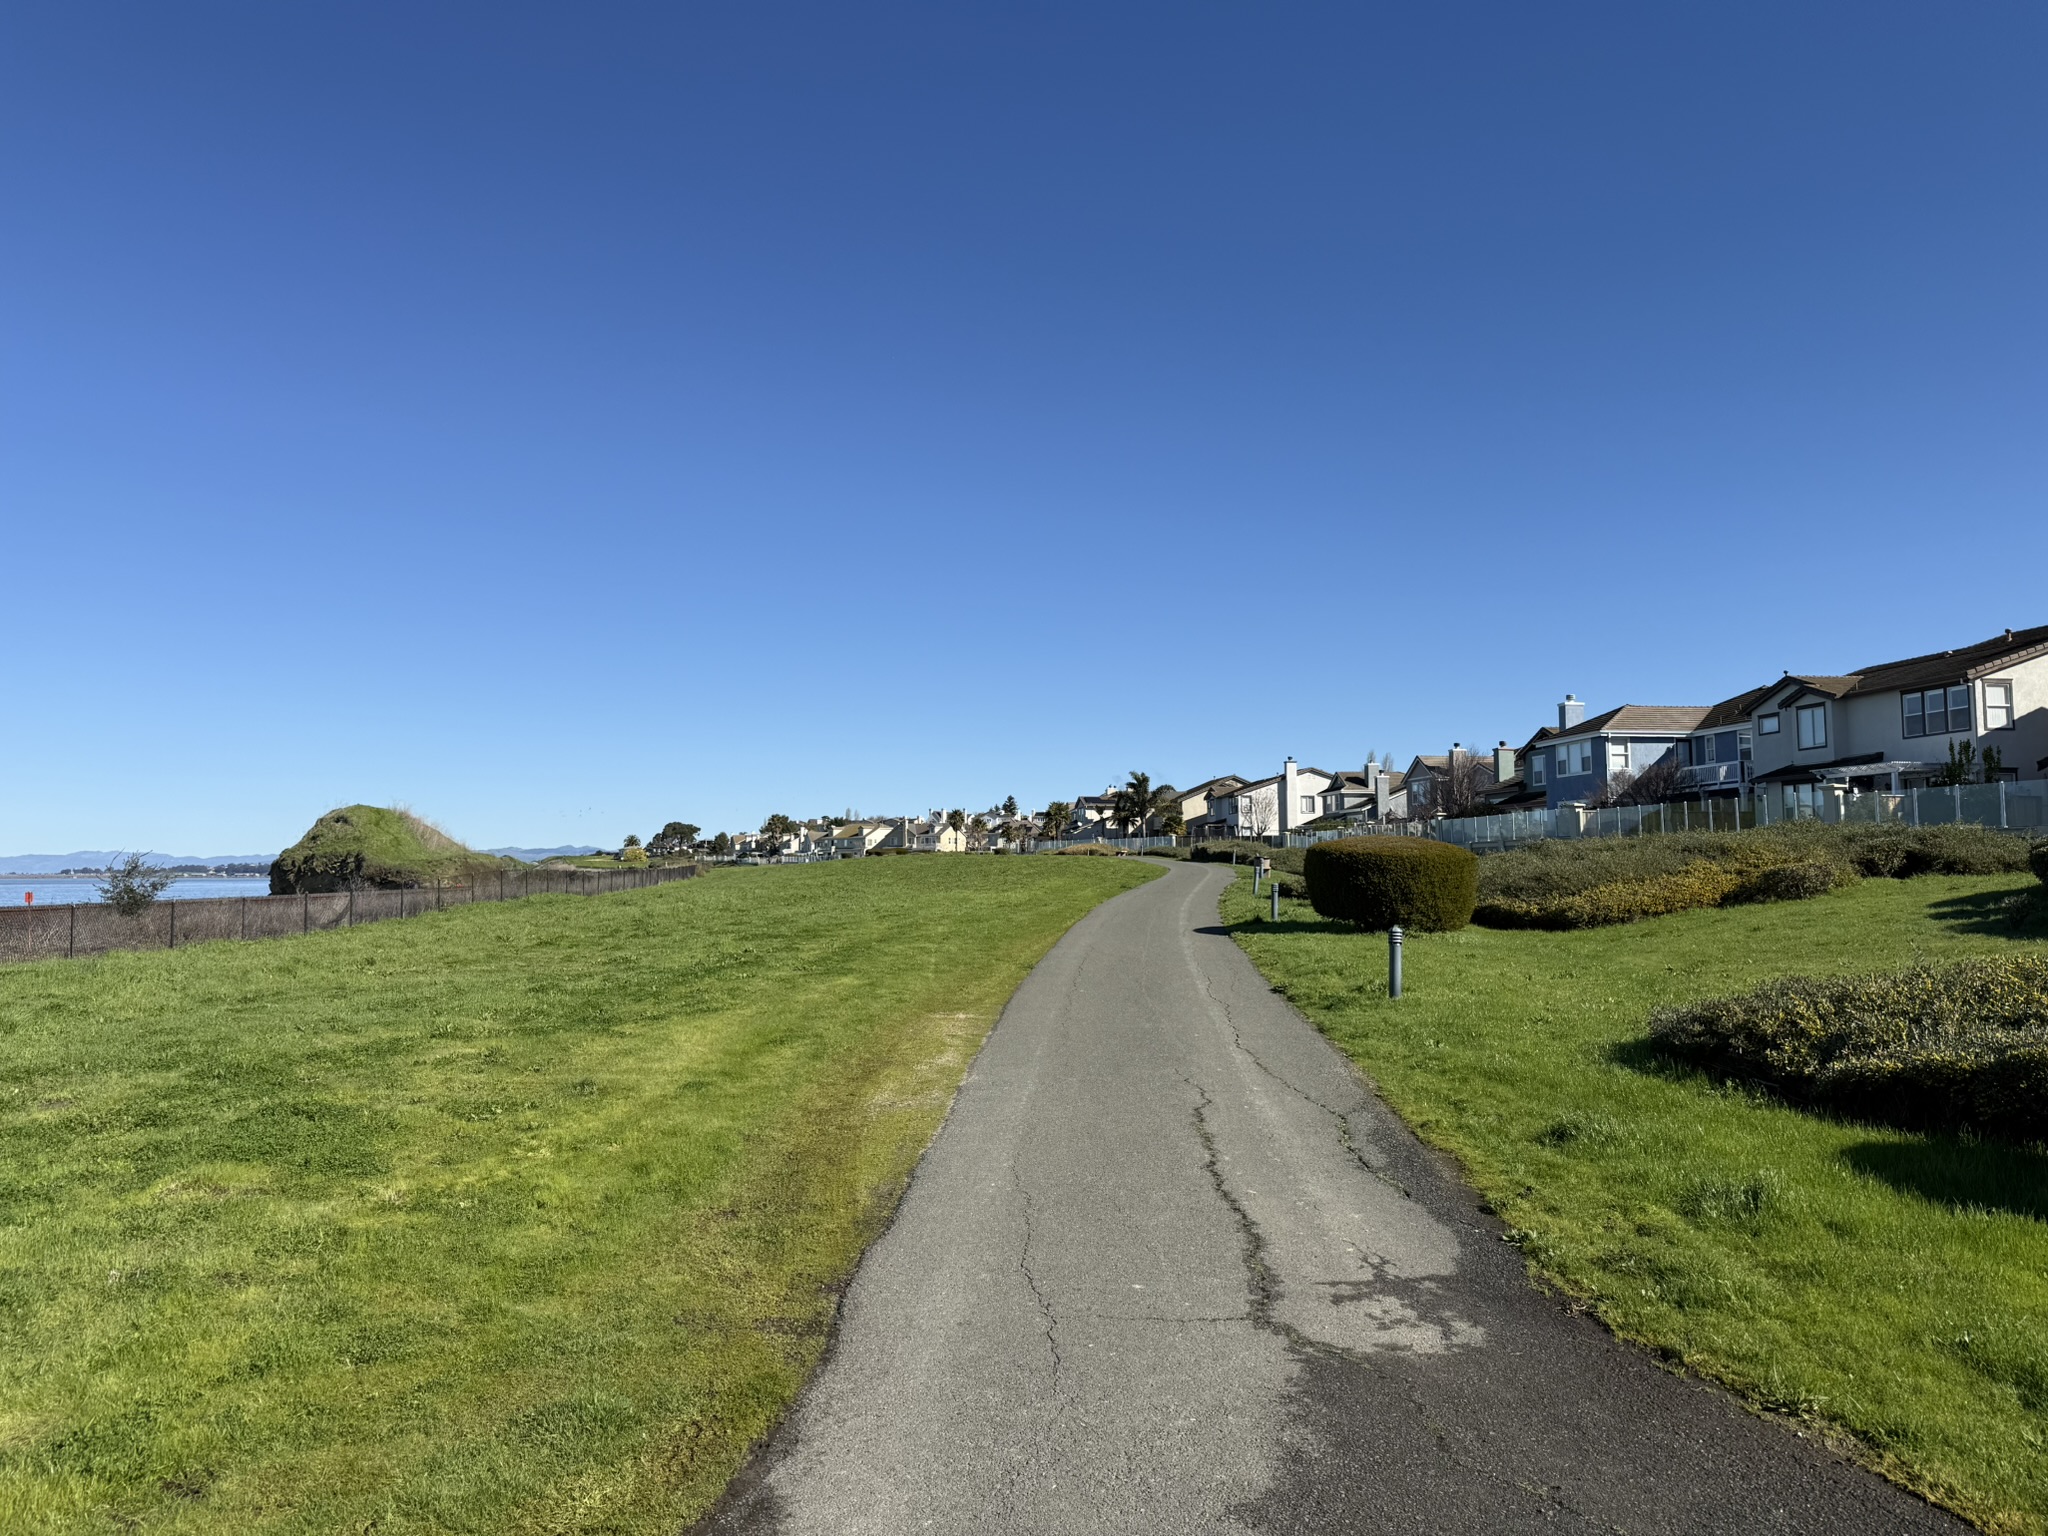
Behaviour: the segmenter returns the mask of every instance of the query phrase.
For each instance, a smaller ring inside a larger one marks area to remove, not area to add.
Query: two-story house
[[[1213,795],[1209,813],[1202,818],[1198,833],[1191,823],[1191,837],[1264,837],[1301,831],[1321,815],[1322,797],[1337,776],[1322,769],[1300,766],[1291,757],[1286,759],[1280,774]]]
[[[1708,706],[1660,706],[1622,705],[1588,719],[1583,702],[1568,694],[1558,707],[1558,725],[1540,729],[1518,753],[1530,790],[1542,789],[1546,806],[1597,802],[1620,774],[1637,775],[1678,751],[1711,712]]]
[[[1969,742],[1981,774],[2005,778],[2041,778],[2048,770],[2048,626],[2005,633],[1971,646],[1865,667],[1844,675],[1787,676],[1760,692],[1749,714],[1755,782],[1786,810],[1814,804],[1822,786],[1895,792],[1928,784],[1947,768],[1952,748]]]
[[[1751,716],[1758,702],[1771,690],[1767,687],[1751,689],[1711,706],[1679,748],[1680,786],[1688,795],[1739,796],[1748,788],[1753,772],[1753,741]]]

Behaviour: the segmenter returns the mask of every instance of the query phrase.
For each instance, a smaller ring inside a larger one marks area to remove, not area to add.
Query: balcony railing
[[[1687,766],[1680,768],[1681,782],[1690,789],[1702,789],[1714,787],[1738,787],[1748,782],[1750,764],[1743,762],[1728,762]]]

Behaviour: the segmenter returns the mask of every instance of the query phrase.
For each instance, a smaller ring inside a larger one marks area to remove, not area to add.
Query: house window
[[[1531,787],[1540,787],[1545,785],[1546,779],[1546,759],[1544,755],[1538,754],[1530,756]]]
[[[1316,808],[1316,798],[1312,795],[1301,795],[1300,800],[1300,811],[1304,814],[1314,815]]]
[[[1903,695],[1903,734],[1908,737],[1963,732],[1971,730],[1970,690],[1965,684]],[[1987,685],[1987,710],[1990,703],[1989,685]]]
[[[1710,736],[1697,739],[1693,743],[1695,751],[1695,763],[1703,765],[1715,763],[1715,745],[1714,738]]]
[[[1987,681],[1984,685],[1984,725],[1986,730],[2006,730],[2014,728],[2012,700],[2012,684],[2008,681]]]
[[[1777,734],[1780,729],[1780,718],[1778,713],[1773,712],[1764,714],[1758,717],[1757,726],[1757,734]]]
[[[1799,707],[1796,712],[1798,750],[1824,748],[1827,744],[1825,705],[1816,704]]]

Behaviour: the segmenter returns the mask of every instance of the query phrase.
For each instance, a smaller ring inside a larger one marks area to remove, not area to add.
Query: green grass
[[[2048,1156],[2043,1149],[1922,1136],[1831,1120],[1673,1068],[1646,1047],[1646,1021],[1656,1004],[1733,992],[1783,974],[1838,974],[1997,951],[2039,938],[2013,935],[1998,904],[2027,880],[1999,875],[1869,882],[1807,902],[1687,913],[1628,926],[1569,933],[1472,930],[1409,938],[1404,999],[1385,997],[1385,937],[1341,928],[1290,901],[1272,925],[1242,880],[1225,896],[1225,915],[1263,972],[1378,1083],[1387,1101],[1427,1140],[1455,1154],[1521,1245],[1534,1274],[1591,1306],[1615,1331],[1742,1392],[1756,1405],[1853,1432],[1852,1448],[1880,1469],[1997,1531],[2048,1532]]]
[[[541,897],[310,937],[0,969],[0,1528],[8,1532],[672,1532],[709,1503],[819,1360],[841,1285],[887,1215],[992,1018],[1029,966],[1091,905],[1160,872],[1138,861],[932,859],[742,870],[605,898]]]

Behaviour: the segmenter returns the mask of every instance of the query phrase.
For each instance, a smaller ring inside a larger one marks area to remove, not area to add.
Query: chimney
[[[1515,751],[1509,747],[1506,741],[1502,740],[1498,744],[1494,752],[1495,777],[1497,783],[1505,783],[1514,776],[1516,756]]]
[[[1571,694],[1567,694],[1565,700],[1558,705],[1558,727],[1560,731],[1568,730],[1583,722],[1585,715],[1585,705]]]
[[[1279,804],[1278,830],[1283,834],[1293,831],[1297,791],[1297,761],[1290,756],[1285,759],[1279,791]]]

